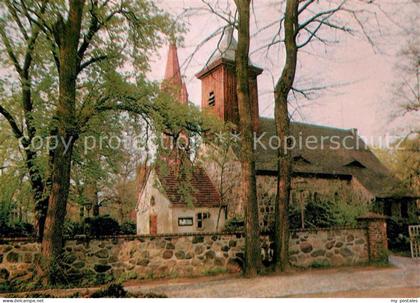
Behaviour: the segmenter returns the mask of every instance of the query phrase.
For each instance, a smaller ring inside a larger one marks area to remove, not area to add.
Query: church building
[[[347,204],[358,203],[370,204],[377,211],[389,216],[407,218],[416,214],[417,209],[415,196],[409,193],[369,149],[358,134],[356,129],[344,129],[298,122],[291,122],[291,134],[299,143],[291,150],[293,175],[292,179],[291,204],[302,208],[310,201],[340,201]],[[243,218],[244,208],[239,181],[241,172],[238,151],[233,148],[230,154],[228,169],[221,169],[216,161],[212,161],[208,154],[218,154],[218,149],[214,146],[204,146],[200,152],[204,159],[202,165],[194,169],[191,185],[194,189],[194,204],[190,205],[181,199],[177,191],[177,173],[169,168],[169,174],[163,175],[156,169],[152,169],[148,177],[146,184],[139,194],[137,209],[137,234],[153,234],[208,231],[209,232],[222,231],[226,220],[233,218]],[[257,138],[256,153],[257,193],[258,198],[260,227],[262,232],[271,232],[274,225],[274,206],[276,191],[277,161],[277,149],[272,148],[271,139],[276,135],[274,119],[259,116],[258,91],[258,76],[264,71],[250,61],[249,76],[252,124]],[[234,38],[232,28],[227,27],[224,32],[222,40],[204,68],[196,74],[202,85],[201,110],[212,111],[223,121],[237,125],[239,121],[238,103],[236,93],[235,54],[237,43]],[[177,99],[181,102],[188,102],[188,94],[180,72],[176,46],[172,44],[169,49],[165,80],[178,86],[180,94]],[[314,145],[305,144],[309,139],[318,143]],[[221,178],[226,189],[220,188]]]

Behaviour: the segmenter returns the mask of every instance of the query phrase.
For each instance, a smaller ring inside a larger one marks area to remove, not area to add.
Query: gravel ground
[[[138,285],[130,285],[125,288],[131,292],[148,292],[161,293],[171,297],[312,297],[420,297],[420,261],[402,257],[391,256],[390,261],[393,266],[385,268],[371,267],[357,267],[321,270],[316,270],[279,275],[265,276],[249,279],[237,277],[226,277],[214,280],[197,279],[166,281],[155,281]]]
[[[237,274],[220,276],[191,278],[169,280],[131,281],[125,283],[125,289],[132,293],[150,293],[163,294],[169,297],[257,297],[362,297],[420,298],[420,259],[415,260],[408,257],[390,256],[391,267],[347,267],[332,269],[321,269],[287,273],[279,275],[261,276],[251,279],[246,279]],[[59,297],[67,297],[77,292],[86,297],[100,287],[95,288],[67,289],[54,289],[21,293],[27,295],[34,293],[50,294]],[[0,293],[0,297],[20,296],[18,293],[10,294]]]

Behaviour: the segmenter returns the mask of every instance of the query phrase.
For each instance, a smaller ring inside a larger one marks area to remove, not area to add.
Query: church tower
[[[164,78],[161,84],[161,89],[172,96],[174,101],[186,105],[188,104],[188,94],[185,82],[183,81],[177,52],[177,47],[175,42],[170,42],[167,58],[167,60]],[[190,144],[190,139],[185,132],[181,131],[177,137],[170,138],[169,136],[163,135],[163,143],[166,148],[172,149],[172,153],[167,158],[167,160],[173,162],[173,160],[178,161],[180,156],[188,155]],[[178,150],[178,144],[184,145],[184,151]]]
[[[208,61],[206,66],[195,76],[202,81],[202,93],[201,106],[203,110],[212,110],[224,121],[238,125],[239,121],[239,117],[238,104],[236,90],[235,55],[237,47],[237,42],[233,36],[233,27],[230,26],[224,29],[221,40],[218,44],[218,47]],[[249,62],[249,85],[251,105],[251,114],[254,131],[258,130],[259,119],[258,98],[258,92],[257,77],[261,74],[263,70]]]

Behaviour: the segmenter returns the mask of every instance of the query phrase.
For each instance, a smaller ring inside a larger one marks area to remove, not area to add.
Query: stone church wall
[[[321,199],[329,201],[340,201],[351,204],[352,203],[357,204],[361,203],[365,204],[370,203],[371,198],[364,189],[354,185],[351,180],[319,178],[311,177],[292,177],[291,194],[290,203],[300,206],[305,204],[312,199]],[[259,214],[261,232],[270,232],[270,227],[274,227],[274,211],[276,192],[276,177],[265,175],[257,175],[257,196],[260,213]]]

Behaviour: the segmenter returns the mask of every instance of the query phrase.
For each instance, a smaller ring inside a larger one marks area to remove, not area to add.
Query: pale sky
[[[299,68],[297,74],[297,83],[303,83],[303,87],[310,85],[316,86],[331,85],[335,86],[322,92],[318,98],[310,101],[300,100],[299,112],[293,115],[293,120],[344,128],[357,128],[362,136],[382,136],[390,132],[398,133],[397,127],[411,127],[420,121],[419,117],[405,117],[399,121],[390,121],[389,115],[392,107],[389,100],[392,81],[397,76],[394,70],[397,52],[408,38],[396,24],[420,28],[419,17],[416,11],[420,6],[409,1],[399,0],[381,0],[381,4],[389,18],[379,12],[377,16],[382,34],[374,33],[375,49],[359,34],[354,37],[344,33],[325,33],[329,38],[339,40],[339,43],[334,43],[325,47],[320,43],[309,45],[299,55]],[[201,98],[201,82],[193,76],[203,67],[217,45],[218,37],[209,41],[197,51],[190,64],[186,66],[185,62],[193,52],[196,46],[223,24],[221,20],[209,13],[194,11],[192,16],[186,19],[188,32],[186,33],[183,45],[178,48],[178,54],[191,101],[199,105]],[[258,78],[259,92],[260,116],[273,116],[274,103],[272,91],[273,77],[277,80],[284,58],[281,48],[273,49],[267,59],[265,51],[250,55],[253,63],[264,68],[263,74]],[[278,18],[280,8],[276,5],[278,1],[268,0],[254,1],[255,15],[259,28]],[[184,9],[192,7],[203,7],[200,0],[157,1],[158,5],[165,8],[174,15],[180,14]],[[166,61],[167,45],[160,52],[160,57],[156,59],[152,65],[151,78],[158,80],[162,79]],[[251,45],[251,52],[269,40],[275,29],[270,32],[262,33],[252,38]],[[255,32],[257,27],[253,21],[251,33]],[[351,26],[358,30],[358,26],[350,22]]]

